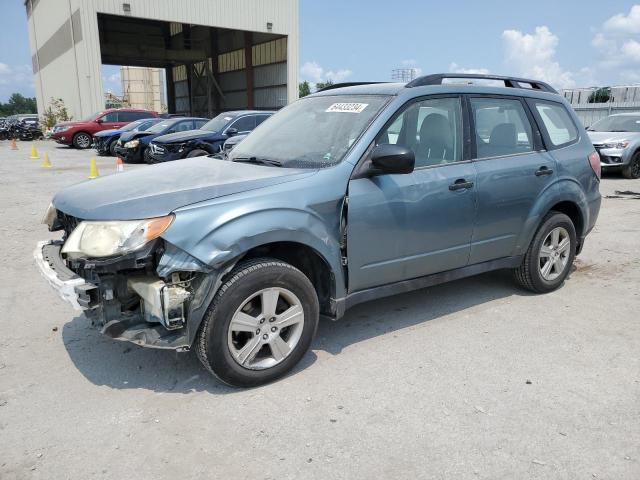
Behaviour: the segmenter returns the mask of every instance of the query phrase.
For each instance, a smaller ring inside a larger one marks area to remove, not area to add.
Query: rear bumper
[[[60,255],[60,251],[62,247],[62,242],[47,241],[43,241],[38,243],[33,255],[35,262],[39,269],[42,275],[61,298],[71,304],[75,310],[83,311],[93,308],[92,303],[94,303],[98,292],[97,287],[76,274],[67,267]]]

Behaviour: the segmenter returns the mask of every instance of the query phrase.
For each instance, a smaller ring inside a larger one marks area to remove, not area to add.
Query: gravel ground
[[[506,272],[497,272],[358,306],[339,323],[322,323],[313,348],[293,374],[269,386],[247,390],[231,389],[216,382],[200,366],[194,355],[144,349],[104,338],[52,292],[32,263],[34,243],[51,235],[39,222],[53,194],[64,186],[86,179],[92,154],[38,141],[38,152],[48,151],[54,168],[42,169],[39,160],[29,160],[29,144],[19,142],[20,151],[11,151],[7,142],[0,142],[0,237],[3,247],[0,288],[0,478],[79,479],[108,478],[340,479],[363,478],[505,479],[639,479],[640,470],[640,201],[629,198],[605,198],[597,225],[565,286],[551,294],[536,297],[516,288]],[[616,190],[640,190],[640,182],[609,175],[602,181],[602,195],[613,195]],[[101,176],[116,171],[113,158],[98,159]]]

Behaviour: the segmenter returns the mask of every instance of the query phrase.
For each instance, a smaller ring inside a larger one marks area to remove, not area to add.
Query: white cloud
[[[31,67],[28,65],[20,65],[14,66],[3,63],[0,62],[0,85],[6,85],[8,86],[15,85],[16,89],[17,90],[23,87],[25,83],[26,83],[33,88],[33,75]]]
[[[627,15],[620,13],[613,16],[604,22],[603,26],[603,30],[615,34],[640,34],[640,5],[633,5]]]
[[[619,13],[607,19],[596,33],[591,43],[596,49],[600,55],[599,68],[603,71],[613,72],[623,81],[633,81],[638,78],[637,72],[640,67],[640,5],[633,5],[627,14]]]
[[[454,62],[449,65],[449,72],[453,73],[468,74],[489,74],[490,72],[487,68],[466,68],[461,66]]]
[[[302,66],[300,71],[302,78],[314,84],[330,80],[335,83],[339,83],[344,81],[354,73],[350,69],[330,70],[326,70],[316,62],[312,61],[313,62],[305,62]]]
[[[576,85],[572,73],[563,69],[555,58],[556,50],[560,39],[545,26],[538,26],[533,34],[527,34],[517,30],[505,30],[502,35],[506,66],[515,74],[545,81],[559,88],[569,88]]]

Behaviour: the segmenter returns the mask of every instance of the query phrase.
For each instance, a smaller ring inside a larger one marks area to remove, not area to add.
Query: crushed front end
[[[159,237],[150,240],[128,252],[109,256],[93,257],[70,251],[79,230],[87,230],[86,222],[50,208],[45,221],[51,231],[64,230],[63,240],[40,242],[33,255],[42,274],[56,291],[77,310],[82,310],[95,326],[100,327],[102,333],[115,339],[155,348],[187,350],[194,336],[188,327],[188,320],[195,310],[201,315],[204,299],[203,293],[211,280],[210,269],[198,260]],[[100,237],[101,229],[90,233],[103,243],[108,231]]]

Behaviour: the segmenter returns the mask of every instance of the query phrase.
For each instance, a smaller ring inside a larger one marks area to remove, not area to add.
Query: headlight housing
[[[603,144],[603,148],[623,149],[627,148],[630,142],[626,140],[620,140],[622,141],[611,142]]]
[[[70,126],[59,126],[54,128],[55,133],[58,133],[66,131],[70,129],[72,127]]]
[[[75,228],[65,243],[61,252],[66,254],[68,258],[81,258],[85,257],[96,258],[108,257],[125,254],[139,249],[152,240],[157,238],[168,229],[174,219],[174,215],[141,220],[123,221],[83,221]]]
[[[134,140],[132,140],[125,143],[124,146],[126,148],[135,148],[139,146],[140,141],[136,139]]]

